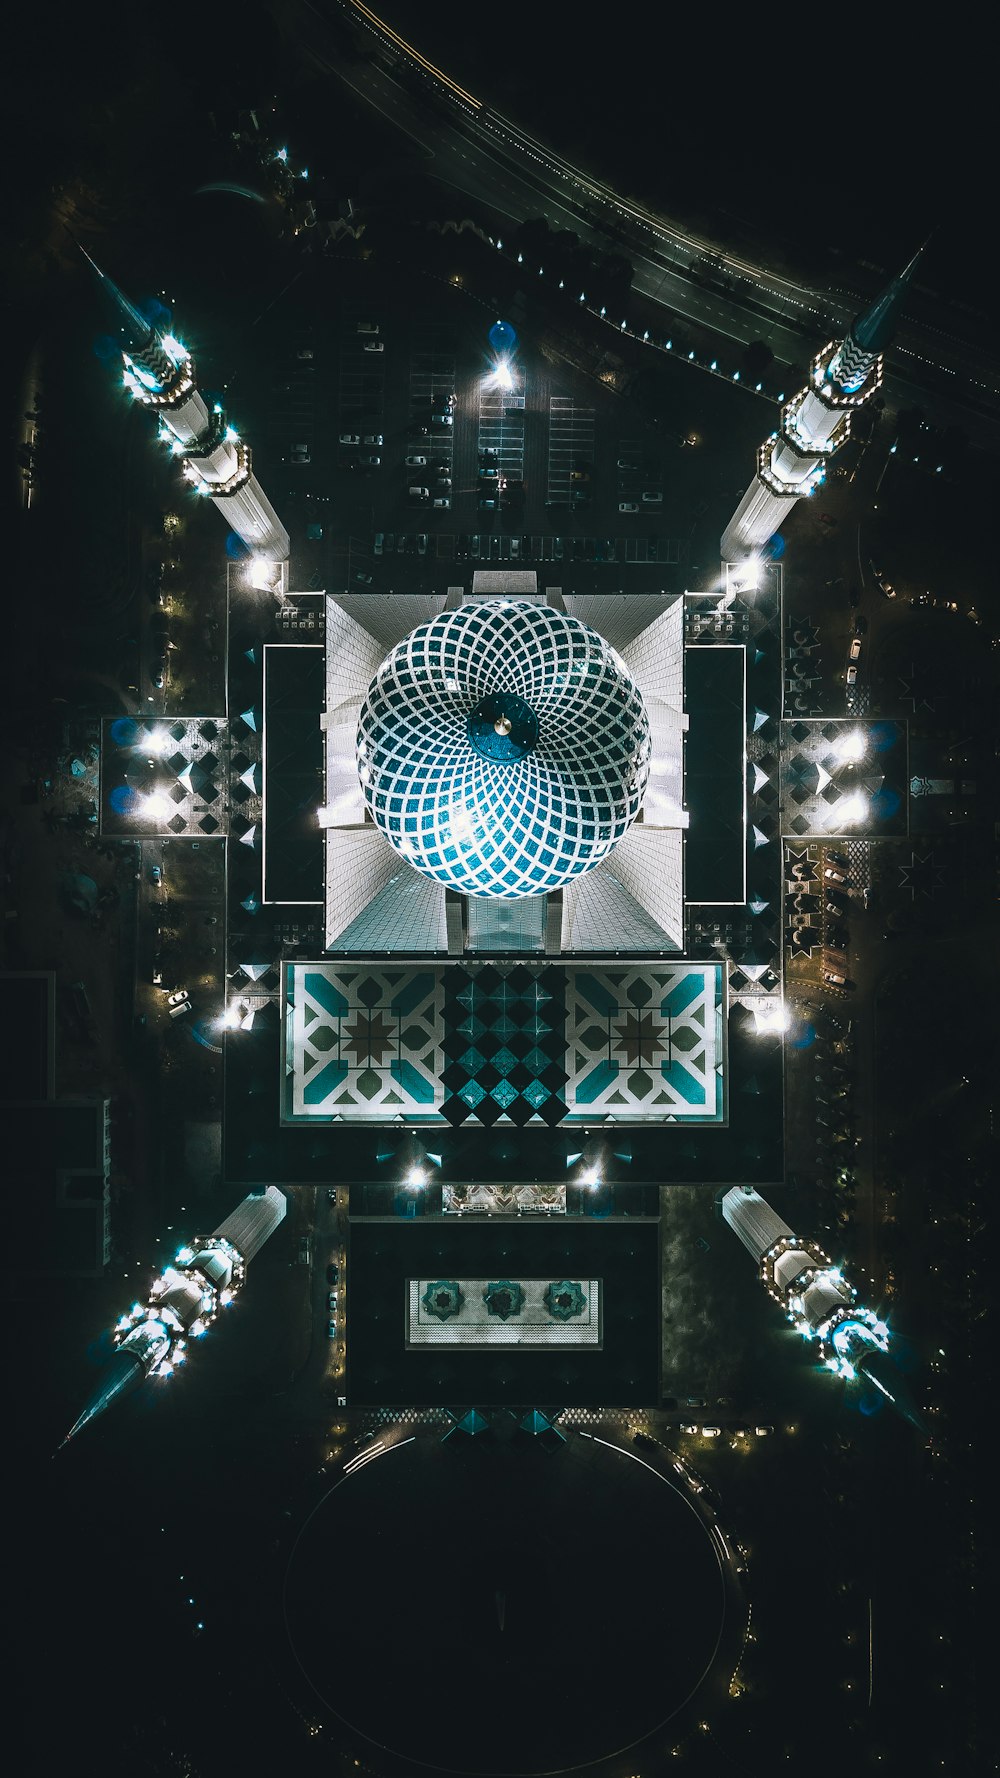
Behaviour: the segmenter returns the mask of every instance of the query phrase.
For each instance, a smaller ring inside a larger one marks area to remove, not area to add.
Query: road
[[[820,292],[725,252],[594,180],[501,115],[464,93],[354,0],[335,0],[354,26],[369,29],[379,60],[346,62],[338,55],[325,17],[306,0],[301,10],[303,50],[316,65],[342,82],[423,150],[430,175],[516,224],[541,215],[553,229],[570,230],[602,251],[619,250],[633,262],[635,293],[739,345],[764,338],[779,362],[798,365],[831,335],[842,333],[867,298],[865,292],[843,289]],[[1000,442],[1000,370],[976,315],[949,316],[949,331],[941,327],[940,304],[914,287],[910,315],[899,330],[885,392],[894,406],[933,403],[935,415],[946,424],[960,424],[984,444]],[[409,90],[396,75],[423,81],[428,96]]]

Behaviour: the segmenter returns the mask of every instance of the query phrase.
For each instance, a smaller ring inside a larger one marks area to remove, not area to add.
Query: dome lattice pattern
[[[393,846],[420,872],[469,895],[515,898],[546,893],[593,869],[613,848],[639,813],[649,769],[649,726],[641,694],[621,658],[592,628],[563,613],[526,601],[485,601],[444,613],[413,630],[384,660],[362,703],[357,738],[359,776],[371,815]]]

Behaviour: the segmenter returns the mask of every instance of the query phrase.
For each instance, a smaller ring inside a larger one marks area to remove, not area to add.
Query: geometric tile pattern
[[[472,966],[389,968],[315,962],[289,964],[285,972],[285,1117],[376,1123],[402,1118],[412,1122],[580,1124],[611,1113],[622,1121],[722,1121],[724,1112],[723,971],[719,964],[638,965],[600,972],[539,963]]]
[[[445,1032],[443,1047],[448,1062],[441,1077],[448,1092],[441,1107],[443,1116],[455,1126],[471,1117],[490,1126],[502,1118],[521,1126],[535,1120],[552,1125],[565,1118],[565,970],[552,966],[532,969],[522,964],[504,971],[489,965],[474,972],[459,966],[443,971],[444,995],[442,1013]]]
[[[333,969],[326,965],[292,965],[288,972],[287,1039],[294,1059],[292,1113],[299,1116],[312,1114],[378,1121],[415,1113],[425,1116],[438,1108],[444,1095],[440,1080],[442,1026],[438,975],[428,970]]]
[[[108,836],[157,837],[169,835],[199,839],[227,832],[229,817],[229,724],[225,717],[172,718],[167,717],[109,718],[102,720],[101,761],[104,793],[101,808],[101,831]]]
[[[608,1112],[631,1121],[643,1119],[717,1121],[723,1117],[722,970],[718,964],[685,965],[603,971],[573,971],[568,978],[566,1067],[570,1070],[572,1099],[578,1120],[587,1109],[591,1115]]]

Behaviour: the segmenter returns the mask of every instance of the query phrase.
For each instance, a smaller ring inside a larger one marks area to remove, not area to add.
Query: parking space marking
[[[549,402],[549,423],[547,481],[547,499],[569,502],[573,464],[578,459],[593,463],[595,410],[591,408],[578,408],[571,397],[551,396]]]

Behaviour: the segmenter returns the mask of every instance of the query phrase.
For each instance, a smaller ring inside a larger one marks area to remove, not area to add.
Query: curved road
[[[799,365],[824,340],[845,329],[867,296],[857,291],[817,292],[697,238],[595,180],[451,82],[359,0],[329,0],[355,29],[369,32],[377,59],[343,63],[324,15],[308,0],[302,0],[298,33],[305,54],[405,134],[433,163],[433,176],[515,224],[541,215],[553,229],[569,229],[606,252],[611,245],[625,253],[634,265],[634,292],[740,345],[762,337],[780,362]],[[894,369],[885,384],[893,405],[931,402],[941,422],[959,424],[984,443],[1000,442],[1000,365],[992,361],[974,315],[969,317],[970,339],[937,326],[940,306],[915,289],[913,306],[927,316],[905,321],[893,349]],[[414,76],[427,88],[427,99],[411,89]],[[404,71],[411,85],[402,86],[393,69]]]

